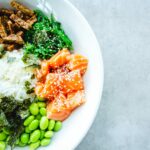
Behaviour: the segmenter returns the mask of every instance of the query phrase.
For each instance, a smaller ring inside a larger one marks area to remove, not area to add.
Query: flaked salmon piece
[[[58,75],[53,73],[49,73],[46,78],[45,86],[44,87],[43,91],[44,97],[48,97],[47,98],[56,96],[57,95],[59,91],[58,86],[59,82],[58,78],[59,79]]]
[[[67,63],[67,67],[71,70],[80,70],[80,71],[82,75],[86,72],[88,64],[88,59],[85,57],[81,55],[77,54],[72,54],[70,58],[70,60],[68,64]]]
[[[52,102],[49,102],[53,105],[51,105],[51,109],[53,113],[59,112],[66,109],[66,104],[67,98],[64,94],[60,93],[59,93]]]
[[[70,71],[67,67],[66,63],[64,66],[63,64],[63,66],[56,69],[50,69],[50,72],[52,72],[60,74],[68,74]]]
[[[39,84],[41,83],[37,84],[37,85],[35,89],[36,95],[41,97],[42,98],[50,99],[55,96],[57,96],[57,95],[59,91],[58,86],[59,82],[58,84],[59,80],[57,79],[59,78],[57,74],[51,73],[49,73],[46,77],[46,79],[45,83]]]
[[[39,80],[38,81],[42,82],[40,81],[45,81],[45,79],[43,75],[41,70],[37,69],[36,70],[35,75],[37,76],[35,77]],[[46,76],[45,75],[45,77],[46,77]]]
[[[41,98],[46,98],[48,99],[55,96],[60,92],[66,94],[67,94],[74,91],[82,90],[84,89],[83,80],[79,70],[74,70],[76,71],[72,71],[67,74],[60,73],[62,74],[54,73],[50,73],[46,76],[45,83],[43,83],[44,86],[42,92],[40,93],[36,93],[37,95],[43,97]],[[39,88],[38,86],[35,88]]]
[[[47,117],[50,119],[61,121],[63,121],[68,118],[71,114],[72,112],[69,110],[61,110],[63,111],[52,113],[53,112],[48,112]],[[47,106],[47,109],[49,109],[53,106],[52,105],[50,102]]]
[[[79,70],[76,70],[72,71],[67,74],[62,74],[59,79],[60,81],[60,87],[59,85],[60,90],[64,93],[68,93],[79,90],[83,90],[84,88],[83,80]]]
[[[85,94],[84,90],[78,90],[80,91],[73,92],[68,94],[67,97],[67,98],[69,102],[69,108],[71,108],[73,110],[81,105],[86,102],[85,95]]]
[[[75,109],[85,102],[85,98],[84,91],[82,90],[80,91],[79,91],[68,94],[68,96],[66,97],[62,94],[61,93],[52,101],[48,103],[47,108],[47,116],[49,119],[60,120],[58,121],[63,121],[68,118],[74,109]]]
[[[38,79],[45,78],[48,73],[50,73],[50,68],[51,68],[55,69],[60,67],[61,66],[65,64],[69,61],[70,52],[66,49],[64,49],[60,51],[56,54],[49,60],[46,60],[42,61],[41,66],[41,67],[40,71],[37,71],[37,75]]]
[[[41,69],[39,70],[38,68],[36,71],[36,75],[37,79],[41,81],[41,80],[45,80],[47,74],[49,74],[49,68],[50,70],[48,61],[45,60],[41,62]]]
[[[41,66],[41,72],[43,75],[44,76],[48,74],[49,72],[49,62],[45,60],[46,61],[42,61]]]
[[[44,84],[39,82],[36,84],[35,93],[36,95],[42,98],[43,98],[43,94]]]
[[[50,67],[55,68],[57,68],[69,62],[70,56],[70,52],[66,49],[64,49],[60,51],[56,54],[48,61],[50,66]]]

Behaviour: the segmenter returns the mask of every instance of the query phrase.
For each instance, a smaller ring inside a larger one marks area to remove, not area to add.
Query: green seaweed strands
[[[51,18],[49,18],[39,10],[36,10],[35,12],[37,16],[37,22],[34,24],[32,29],[28,31],[25,32],[24,39],[26,43],[24,48],[24,52],[27,54],[33,54],[37,57],[41,59],[48,59],[58,52],[60,50],[64,48],[68,48],[69,50],[73,50],[72,42],[71,41],[62,28],[61,23],[55,20],[55,19],[52,13],[50,17]]]
[[[0,131],[1,131],[5,128],[9,129],[10,131],[9,137],[8,144],[13,148],[16,141],[22,132],[23,132],[24,128],[23,124],[24,120],[29,114],[28,108],[31,103],[29,99],[24,100],[23,102],[19,102],[17,101],[12,97],[6,97],[1,96],[0,99]]]

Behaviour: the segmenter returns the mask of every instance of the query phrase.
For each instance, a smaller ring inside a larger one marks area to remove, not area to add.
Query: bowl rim
[[[94,107],[94,111],[93,115],[90,119],[89,123],[87,124],[82,132],[78,138],[75,138],[72,144],[71,146],[70,144],[70,149],[68,150],[72,150],[77,148],[77,147],[81,142],[88,132],[92,125],[96,117],[100,104],[102,95],[104,79],[104,69],[102,55],[98,40],[97,39],[95,34],[90,25],[82,13],[68,0],[63,0],[65,4],[66,3],[69,6],[76,15],[77,16],[81,19],[84,24],[86,24],[86,28],[87,27],[89,32],[92,37],[97,50],[96,53],[98,56],[99,60],[97,64],[97,68],[100,68],[97,70],[97,74],[101,76],[97,79],[97,80],[99,87],[99,93],[98,91],[99,95],[97,97],[98,101],[97,99],[97,103],[96,107]]]
[[[86,127],[86,129],[84,129],[84,131],[82,135],[83,136],[79,136],[81,137],[77,139],[79,140],[74,141],[74,146],[73,144],[72,149],[78,148],[77,147],[82,141],[87,134],[89,130],[92,126],[92,125],[94,122],[94,121],[96,118],[97,113],[99,109],[102,96],[104,81],[104,68],[102,55],[100,46],[96,36],[93,30],[88,22],[84,16],[73,4],[73,3],[68,0],[64,0],[65,3],[66,1],[67,5],[69,5],[77,16],[82,19],[82,20],[86,25],[87,26],[90,33],[92,35],[96,45],[97,49],[98,49],[97,54],[100,59],[100,61],[99,59],[100,64],[98,64],[101,68],[98,70],[101,75],[99,79],[99,86],[100,84],[99,93],[99,101],[97,107],[95,109],[95,115],[94,113],[93,117],[89,123]],[[101,74],[100,72],[101,70]]]

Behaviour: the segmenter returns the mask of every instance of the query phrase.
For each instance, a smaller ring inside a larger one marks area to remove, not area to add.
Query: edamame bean
[[[9,129],[5,127],[4,129],[3,127],[3,132],[8,135],[9,135],[10,131]]]
[[[53,130],[56,132],[59,131],[62,127],[62,123],[60,121],[56,121],[55,125]]]
[[[55,121],[53,120],[51,120],[49,121],[48,130],[53,130],[53,129],[55,125]]]
[[[38,106],[42,108],[43,106],[45,108],[46,107],[46,103],[44,102],[38,102],[38,104],[37,102]]]
[[[29,147],[30,147],[29,150],[36,150],[40,145],[40,141],[38,141],[34,143],[31,143]]]
[[[10,136],[8,135],[5,141],[8,142],[10,140]]]
[[[31,133],[31,130],[30,130],[28,125],[25,129],[26,134],[27,133]]]
[[[24,122],[24,126],[28,126],[34,119],[36,117],[32,116],[29,116]]]
[[[19,141],[18,145],[21,147],[23,147],[27,145],[25,144],[20,141]]]
[[[6,146],[5,142],[1,141],[0,142],[0,150],[5,150]]]
[[[44,134],[45,138],[52,138],[54,133],[52,132],[54,131],[49,131],[45,132],[45,136]]]
[[[45,101],[45,99],[38,96],[37,99],[40,101]]]
[[[29,130],[32,130],[30,131],[37,129],[39,125],[39,120],[35,119],[37,120],[33,120],[30,124],[29,126]]]
[[[44,138],[46,139],[41,140],[41,146],[46,146],[50,144],[51,139]]]
[[[40,113],[42,116],[46,116],[47,111],[46,108],[40,108]]]
[[[0,44],[0,51],[3,51],[4,49],[4,45],[2,44]]]
[[[27,144],[29,140],[29,134],[25,133],[24,132],[21,136],[21,138],[20,138],[22,143],[25,144]]]
[[[32,142],[33,143],[38,141],[40,137],[40,133],[41,135],[40,130],[36,130],[32,132],[30,136],[30,142]]]
[[[39,109],[37,103],[32,103],[29,108],[30,111],[32,115],[37,115],[39,113]]]
[[[36,117],[37,120],[40,120],[42,116],[40,115],[42,114],[38,114]]]
[[[15,143],[17,146],[19,143],[19,139],[17,139]]]
[[[3,132],[1,132],[0,135],[0,141],[4,141],[7,137],[7,135]]]
[[[48,123],[48,118],[45,116],[43,116],[40,121],[40,129],[43,130],[47,129],[48,125],[49,121]]]
[[[41,140],[44,138],[45,132],[46,131],[41,130],[41,134],[40,139]]]
[[[29,139],[28,145],[32,143],[31,142]]]

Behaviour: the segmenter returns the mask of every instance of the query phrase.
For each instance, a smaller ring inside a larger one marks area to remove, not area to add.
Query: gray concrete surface
[[[104,89],[100,108],[95,121],[92,127],[85,138],[75,150],[150,150],[150,137],[149,139],[150,131],[150,0],[70,0],[83,14],[87,19],[91,25],[96,34],[100,44],[103,55],[105,71],[105,78]]]

